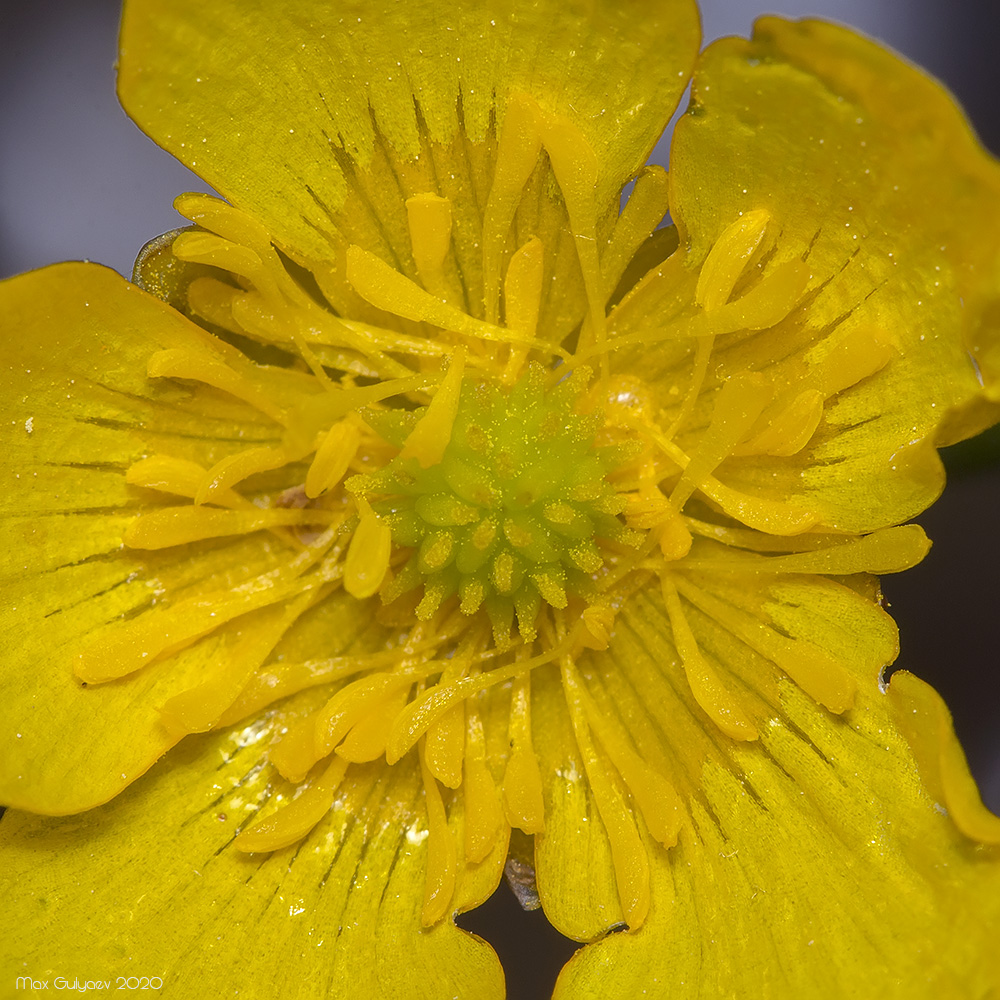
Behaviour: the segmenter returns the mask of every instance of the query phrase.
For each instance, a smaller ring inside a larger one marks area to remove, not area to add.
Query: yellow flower
[[[151,243],[139,258],[135,286],[92,264],[61,264],[3,284],[5,450],[3,730],[0,764],[6,943],[16,975],[162,979],[167,995],[500,997],[504,978],[492,951],[449,919],[493,892],[508,854],[534,871],[544,912],[564,934],[588,942],[562,973],[558,996],[985,996],[1000,988],[995,929],[1000,912],[1000,821],[983,808],[940,698],[910,674],[880,679],[897,646],[874,576],[912,566],[929,544],[910,520],[944,485],[936,450],[997,420],[1000,173],[941,89],[873,44],[830,24],[761,20],[751,41],[724,39],[698,57],[698,14],[689,0],[636,5],[461,3],[303,5],[286,0],[129,0],[122,25],[120,95],[133,119],[229,199],[187,194],[176,205],[194,226]],[[641,167],[699,60],[689,108],[676,130],[670,172]],[[622,214],[618,191],[639,173]]]

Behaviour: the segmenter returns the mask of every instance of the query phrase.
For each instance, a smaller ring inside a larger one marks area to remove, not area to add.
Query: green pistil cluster
[[[462,385],[457,412],[441,461],[424,469],[415,458],[397,458],[380,470],[353,478],[347,485],[352,492],[367,499],[376,515],[390,526],[394,547],[413,549],[411,557],[380,593],[386,603],[423,585],[423,595],[416,609],[417,618],[428,619],[446,599],[457,593],[465,615],[486,609],[497,641],[508,641],[515,613],[521,637],[532,639],[542,602],[563,609],[572,596],[590,600],[596,595],[596,576],[605,562],[597,541],[635,545],[638,537],[617,518],[626,504],[607,476],[626,456],[620,446],[597,447],[593,442],[601,420],[574,411],[589,374],[581,371],[546,392],[547,372],[535,366],[507,392],[493,383],[467,377]],[[386,439],[400,448],[423,413],[382,412],[367,414],[370,424]]]

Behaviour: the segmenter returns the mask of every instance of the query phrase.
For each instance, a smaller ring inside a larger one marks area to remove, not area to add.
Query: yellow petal
[[[351,767],[341,782],[336,799],[303,843],[268,854],[244,854],[232,843],[238,831],[274,809],[275,799],[291,793],[260,759],[281,720],[280,716],[233,732],[198,737],[112,803],[76,818],[52,821],[8,810],[0,826],[5,861],[0,883],[8,901],[1,922],[5,953],[23,969],[64,969],[82,982],[142,974],[161,977],[166,991],[182,996],[233,993],[259,997],[284,995],[292,983],[307,984],[314,995],[343,996],[347,990],[360,996],[405,1000],[456,995],[498,1000],[503,996],[503,974],[491,948],[445,919],[426,929],[419,920],[429,839],[415,760],[388,771],[384,766]],[[499,858],[462,871],[467,899],[478,902],[495,887],[500,873]]]
[[[501,127],[509,96],[528,94],[543,108],[570,114],[602,164],[597,204],[616,203],[619,187],[639,169],[665,125],[685,85],[698,46],[699,28],[694,0],[674,0],[624,8],[606,1],[572,9],[552,0],[528,7],[511,3],[413,2],[387,7],[360,0],[333,8],[316,7],[304,18],[294,0],[277,0],[253,6],[232,0],[214,4],[210,13],[192,0],[128,0],[123,18],[119,86],[122,104],[141,127],[297,253],[320,261],[330,256],[331,214],[343,207],[354,167],[366,170],[383,141],[399,159],[410,160],[425,150],[424,141],[447,146],[462,129],[472,144],[486,141],[492,126]],[[252,81],[253,99],[247,100],[248,81]]]
[[[677,126],[671,160],[671,209],[691,269],[709,265],[713,250],[738,219],[765,212],[775,240],[761,280],[791,261],[807,264],[811,296],[803,310],[728,353],[731,365],[749,364],[774,380],[778,390],[818,389],[828,398],[822,420],[808,445],[796,441],[797,453],[769,446],[770,455],[730,459],[716,474],[725,485],[759,496],[797,498],[829,525],[860,532],[907,519],[934,500],[944,481],[933,446],[982,427],[982,390],[968,351],[978,336],[983,353],[997,338],[985,314],[1000,292],[1000,261],[995,236],[1000,223],[1000,171],[942,87],[876,45],[845,29],[815,21],[789,22],[767,17],[756,23],[753,40],[723,39],[703,53],[693,84],[692,109]],[[839,358],[840,344],[851,341],[850,351]],[[835,386],[838,371],[852,371]]]
[[[721,741],[696,723],[658,604],[639,598],[622,610],[608,653],[588,653],[597,669],[583,668],[589,689],[609,720],[618,722],[650,760],[659,746],[664,766],[673,767],[687,802],[678,844],[666,852],[643,832],[650,861],[651,908],[643,926],[635,932],[612,934],[578,953],[561,974],[555,998],[658,995],[683,997],[748,996],[769,998],[879,995],[912,998],[987,996],[1000,987],[1000,964],[993,941],[1000,914],[1000,850],[967,840],[922,783],[920,765],[894,720],[895,707],[879,688],[878,671],[869,664],[858,678],[857,702],[841,719],[832,716],[785,679],[755,690],[769,704],[758,742]],[[582,928],[572,898],[594,855],[594,833],[550,847],[537,846],[538,884],[547,888],[546,910],[561,929]],[[846,611],[854,602],[847,591],[823,586],[812,611],[834,611],[833,595]],[[885,645],[877,624],[867,640],[873,651]],[[878,617],[848,615],[867,632]],[[614,911],[605,914],[605,927],[615,922]],[[934,744],[948,754],[947,737]],[[706,646],[710,633],[698,629]]]
[[[158,500],[152,491],[129,484],[125,473],[148,454],[174,455],[180,468],[213,466],[234,440],[272,442],[279,427],[246,404],[146,375],[146,361],[153,350],[203,351],[211,339],[186,319],[107,269],[68,263],[0,283],[0,311],[6,355],[0,374],[0,410],[5,427],[15,427],[0,456],[6,486],[0,501],[0,582],[4,595],[0,624],[5,638],[0,688],[6,722],[0,742],[0,803],[54,815],[77,811],[107,800],[148,769],[184,732],[165,723],[160,710],[170,703],[197,729],[206,725],[204,704],[191,716],[189,692],[203,684],[220,700],[208,714],[221,712],[236,695],[247,648],[262,658],[290,625],[289,621],[271,635],[270,614],[234,620],[186,648],[120,680],[84,687],[73,674],[81,653],[103,677],[109,676],[111,647],[95,648],[95,633],[128,620],[133,628],[156,606],[160,587],[177,603],[209,591],[225,590],[273,569],[280,543],[255,538],[202,549],[192,546],[150,554],[122,547],[123,534],[136,517]],[[332,626],[344,652],[365,623],[352,613]]]

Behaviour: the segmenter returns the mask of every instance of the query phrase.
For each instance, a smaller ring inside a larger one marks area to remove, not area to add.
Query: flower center
[[[600,420],[574,410],[589,373],[582,369],[547,391],[550,374],[534,365],[509,391],[488,380],[466,377],[452,389],[447,378],[431,406],[421,413],[385,409],[368,417],[382,436],[401,450],[384,468],[349,479],[346,489],[369,504],[373,517],[390,530],[393,545],[410,551],[404,564],[379,590],[386,603],[423,586],[423,595],[415,609],[416,618],[427,621],[447,599],[457,594],[465,616],[486,610],[497,646],[508,646],[514,615],[522,640],[535,639],[537,617],[543,604],[562,609],[576,597],[590,603],[600,598],[595,576],[603,567],[602,544],[636,544],[642,537],[617,519],[627,502],[607,479],[624,452],[620,446],[594,444]]]

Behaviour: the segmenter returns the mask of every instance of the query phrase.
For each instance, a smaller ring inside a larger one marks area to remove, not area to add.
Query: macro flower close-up
[[[900,646],[878,580],[920,563],[931,543],[914,519],[940,496],[945,478],[938,451],[1000,422],[1000,169],[941,86],[875,43],[829,22],[761,17],[750,39],[725,38],[704,47],[694,0],[615,3],[125,0],[120,39],[118,97],[135,124],[219,192],[182,194],[174,204],[186,223],[143,247],[130,282],[98,263],[60,263],[0,282],[4,446],[0,775],[4,980],[148,978],[165,996],[503,998],[505,973],[489,944],[454,923],[508,879],[521,902],[582,946],[559,975],[555,997],[989,997],[1000,994],[1000,819],[984,807],[940,695],[906,669],[886,676]],[[665,169],[646,161],[691,86]]]

